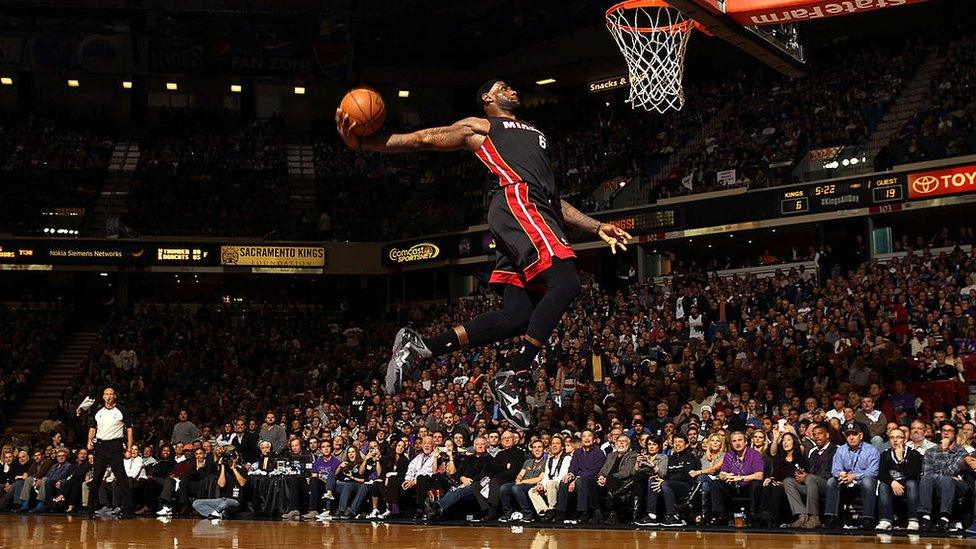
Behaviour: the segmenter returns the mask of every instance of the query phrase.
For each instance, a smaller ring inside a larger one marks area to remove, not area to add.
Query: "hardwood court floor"
[[[648,547],[675,549],[709,548],[732,549],[828,549],[857,545],[857,549],[876,547],[916,547],[920,549],[946,549],[975,546],[973,541],[960,538],[940,538],[898,535],[882,536],[829,535],[814,533],[763,533],[734,531],[660,531],[561,529],[524,527],[520,532],[508,527],[437,526],[402,524],[280,522],[235,520],[213,523],[209,520],[173,519],[168,522],[145,518],[121,521],[58,516],[24,516],[0,515],[0,548],[42,547],[75,549],[168,548],[176,549],[213,548],[244,549],[248,548],[281,549],[297,547],[410,549],[461,548],[494,549],[594,549],[602,547],[617,549],[641,549]]]

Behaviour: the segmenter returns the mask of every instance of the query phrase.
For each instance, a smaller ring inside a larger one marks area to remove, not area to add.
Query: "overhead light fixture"
[[[67,81],[67,86],[69,87],[76,88],[80,86],[80,82],[78,80],[74,79],[70,79],[68,80]]]
[[[835,169],[839,167],[839,165],[838,161],[834,160],[834,161],[826,163],[822,166],[826,169]]]
[[[295,86],[294,89],[294,93],[297,95],[304,95],[306,90],[305,91],[305,87],[299,86]]]
[[[9,86],[13,84],[13,81],[11,77],[9,77],[3,76],[5,77],[0,77],[0,84]]]
[[[860,161],[857,157],[852,157],[850,160],[850,164],[853,165],[857,165]]]
[[[398,97],[401,98],[408,98],[410,95],[410,91],[405,89],[403,90],[399,90],[398,93]]]
[[[242,86],[239,84],[231,84],[230,87],[230,91],[233,93],[241,93],[242,91]]]
[[[178,87],[177,83],[173,82],[167,82],[165,86],[167,91],[177,91]]]
[[[546,85],[551,84],[556,82],[557,81],[553,78],[547,78],[540,80],[536,81],[537,86],[538,85]]]
[[[122,88],[125,89],[132,89],[133,85],[132,81],[122,81]]]

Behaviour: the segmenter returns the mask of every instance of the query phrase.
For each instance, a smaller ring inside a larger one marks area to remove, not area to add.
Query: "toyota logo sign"
[[[912,174],[908,175],[909,198],[914,199],[932,198],[938,196],[960,194],[976,191],[976,165],[968,165],[945,169]]]
[[[922,195],[926,195],[931,193],[937,189],[939,181],[935,176],[926,175],[912,181],[912,190],[914,194]]]

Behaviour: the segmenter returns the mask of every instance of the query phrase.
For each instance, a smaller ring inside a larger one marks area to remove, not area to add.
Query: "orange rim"
[[[649,33],[658,32],[665,32],[669,33],[684,32],[688,31],[690,27],[696,28],[704,32],[706,28],[696,21],[692,19],[677,24],[659,27],[634,27],[626,25],[620,25],[611,19],[611,14],[618,11],[631,9],[646,8],[664,8],[677,9],[672,6],[665,0],[625,0],[610,7],[605,13],[606,17],[607,23],[627,32]]]

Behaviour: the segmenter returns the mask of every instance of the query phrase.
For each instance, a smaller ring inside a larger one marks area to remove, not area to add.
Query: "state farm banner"
[[[929,0],[728,0],[725,5],[725,13],[741,24],[751,26],[786,24],[820,19],[829,17],[851,15],[881,9],[924,2]]]
[[[976,191],[976,165],[967,165],[950,168],[908,174],[909,199],[925,199],[948,195],[961,194]]]

